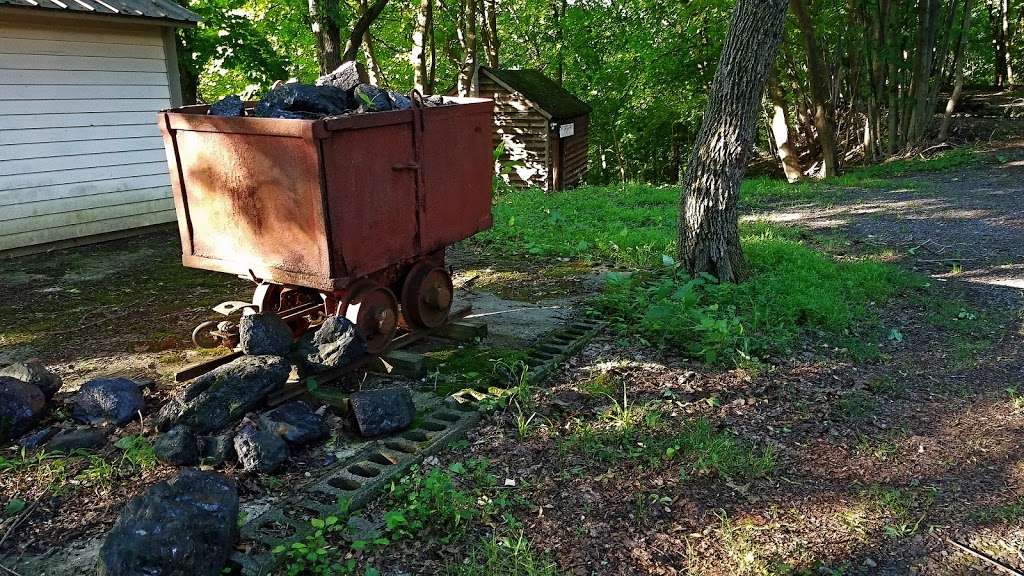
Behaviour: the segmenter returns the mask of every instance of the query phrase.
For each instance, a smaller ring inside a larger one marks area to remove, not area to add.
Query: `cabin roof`
[[[507,88],[520,93],[550,115],[553,119],[563,119],[582,116],[590,113],[592,109],[589,105],[561,86],[538,70],[530,69],[520,70],[485,68],[481,68],[482,72]]]
[[[35,9],[41,12],[58,11],[69,14],[95,15],[116,17],[147,18],[187,26],[191,26],[199,22],[199,16],[171,0],[0,0],[0,7],[6,6]]]

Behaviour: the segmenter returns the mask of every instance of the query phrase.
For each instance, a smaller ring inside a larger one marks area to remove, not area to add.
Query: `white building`
[[[0,256],[44,250],[68,244],[109,238],[175,220],[166,158],[157,122],[157,111],[182,103],[174,38],[176,27],[195,25],[199,17],[169,0],[0,0]]]

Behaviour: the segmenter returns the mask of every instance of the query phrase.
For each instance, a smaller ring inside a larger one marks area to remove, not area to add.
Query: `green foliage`
[[[577,419],[569,422],[569,433],[558,442],[561,453],[577,461],[607,462],[640,461],[652,466],[678,463],[683,478],[692,474],[715,475],[730,478],[752,479],[768,475],[775,469],[774,453],[768,448],[758,449],[727,432],[716,431],[706,419],[700,418],[688,423],[679,431],[669,430],[653,404],[633,407],[629,418],[621,418],[622,406],[612,407],[598,424]]]
[[[555,576],[559,573],[555,564],[548,559],[541,556],[533,551],[528,540],[521,530],[501,537],[496,533],[484,539],[474,547],[463,561],[449,564],[446,569],[447,576]]]
[[[655,345],[670,347],[682,353],[708,362],[739,361],[751,357],[782,353],[790,349],[801,335],[811,333],[823,334],[856,354],[865,354],[865,347],[879,341],[879,325],[871,310],[873,305],[917,284],[914,278],[893,266],[867,260],[840,262],[814,251],[794,238],[793,231],[762,225],[756,234],[749,227],[742,239],[753,277],[741,284],[717,283],[710,275],[690,279],[682,270],[668,270],[611,276],[595,306],[611,318],[619,330]]]

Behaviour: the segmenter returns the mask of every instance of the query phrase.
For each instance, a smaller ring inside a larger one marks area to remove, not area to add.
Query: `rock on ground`
[[[72,399],[71,417],[78,421],[94,425],[109,423],[120,426],[136,418],[145,405],[141,390],[134,381],[125,378],[94,379],[84,384]]]
[[[289,353],[293,339],[292,331],[280,317],[274,314],[268,313],[266,314],[251,314],[243,316],[239,322],[239,341],[241,349],[245,354],[254,356],[263,355],[285,356]]]
[[[327,370],[344,367],[364,358],[367,354],[365,342],[352,322],[342,316],[329,316],[315,332],[311,339],[304,340],[300,348],[303,357],[300,362],[304,374],[316,374]]]
[[[0,377],[0,441],[5,442],[9,439],[18,437],[29,431],[38,421],[46,407],[46,400],[42,391],[36,386],[11,377]]]
[[[368,82],[368,75],[364,67],[361,63],[354,61],[349,61],[341,64],[337,69],[326,75],[319,77],[315,83],[318,86],[333,86],[349,92],[353,90],[359,84]]]
[[[202,436],[198,438],[198,449],[200,458],[202,463],[211,466],[217,467],[236,457],[233,442],[234,436],[231,432],[214,436]]]
[[[245,427],[235,436],[234,445],[239,461],[246,471],[253,471],[261,473],[271,473],[277,470],[288,459],[288,449],[286,443],[274,433],[257,429],[251,425]]]
[[[410,390],[403,387],[375,390],[366,390],[353,393],[350,397],[351,414],[361,435],[368,437],[380,436],[405,429],[411,424],[415,416],[415,408]]]
[[[70,429],[62,431],[54,436],[50,441],[46,443],[46,449],[50,451],[57,451],[70,452],[77,449],[82,449],[93,450],[101,447],[105,445],[107,441],[107,431],[101,428],[97,428],[85,427],[87,428]]]
[[[323,418],[314,412],[307,403],[297,400],[282,405],[260,416],[260,427],[281,437],[290,444],[301,445],[319,440],[329,435],[329,428]]]
[[[162,462],[176,466],[190,466],[199,462],[199,452],[197,438],[190,428],[178,424],[159,436],[154,443],[154,451],[157,458]]]
[[[48,426],[26,435],[19,439],[18,444],[22,447],[30,450],[35,449],[41,446],[61,430],[54,426]],[[0,402],[4,401],[0,398]],[[0,408],[1,413],[3,408]]]
[[[17,363],[0,369],[0,376],[11,377],[36,386],[41,390],[49,401],[58,392],[62,385],[62,381],[60,377],[50,372],[39,360],[32,359],[22,363]]]
[[[158,483],[142,494],[134,498],[125,506],[101,547],[97,568],[97,576],[218,576],[228,561],[238,534],[239,500],[235,483],[219,474],[185,469],[174,479]]]
[[[158,430],[165,431],[175,424],[185,424],[198,434],[209,434],[218,432],[241,419],[244,414],[259,405],[267,395],[280,389],[287,380],[291,367],[287,361],[277,356],[243,356],[197,378],[178,396],[170,400],[156,416],[155,425]]]

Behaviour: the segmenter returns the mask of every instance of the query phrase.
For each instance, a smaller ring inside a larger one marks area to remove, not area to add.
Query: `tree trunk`
[[[369,83],[378,86],[386,86],[387,83],[375,51],[372,34],[368,26],[363,34],[362,46],[364,57],[367,63],[367,70]],[[367,0],[359,0],[357,15],[362,16],[367,10]]]
[[[810,90],[814,108],[813,120],[821,147],[823,168],[822,176],[827,178],[837,175],[837,165],[832,120],[831,99],[829,95],[829,76],[821,51],[814,33],[813,23],[802,0],[792,0],[791,6],[804,40],[807,56],[807,62]]]
[[[308,7],[311,26],[316,42],[317,61],[321,76],[327,74],[340,67],[341,59],[339,48],[341,44],[340,39],[340,30],[334,18],[339,8],[338,0],[308,0]]]
[[[939,131],[938,139],[941,143],[948,138],[952,114],[955,110],[962,92],[964,76],[965,47],[968,41],[968,35],[972,19],[972,0],[966,0],[959,39],[957,44],[954,65],[954,83],[952,92],[945,108]]]
[[[463,57],[458,77],[458,92],[461,97],[474,94],[474,80],[476,76],[477,58],[477,0],[460,0],[460,6],[462,25],[462,33],[460,37],[462,42]]]
[[[1008,12],[1008,0],[993,0],[989,5],[989,13],[995,59],[996,87],[1004,88],[1009,86],[1009,63],[1007,51],[1007,37],[1009,17]]]
[[[689,159],[679,209],[679,260],[690,274],[710,273],[722,281],[738,281],[746,276],[746,266],[739,238],[737,210],[740,184],[751,148],[757,112],[766,79],[770,71],[782,37],[788,0],[737,0],[702,120],[702,125]]]
[[[348,38],[344,52],[341,59],[344,62],[355,61],[364,39],[364,35],[386,6],[389,0],[374,0],[357,19],[353,26]]]
[[[910,92],[913,102],[910,115],[907,141],[911,144],[916,144],[922,141],[932,116],[932,110],[927,109],[930,90],[930,81],[938,15],[939,0],[919,0],[920,12],[920,17],[914,67],[911,83]]]
[[[488,66],[492,68],[498,68],[499,64],[500,42],[497,25],[497,11],[496,0],[482,0],[483,8],[485,36],[486,40],[486,53]]]
[[[432,25],[433,0],[420,0],[419,6],[414,23],[412,38],[412,47],[410,53],[410,60],[413,70],[413,88],[423,94],[427,94],[427,80],[428,76],[427,55],[428,30]]]
[[[777,149],[777,153],[787,180],[791,183],[798,181],[802,178],[803,174],[798,155],[791,141],[792,130],[786,108],[785,94],[776,74],[774,71],[768,79],[768,90],[769,98],[773,108],[773,117],[771,121],[771,129]]]

